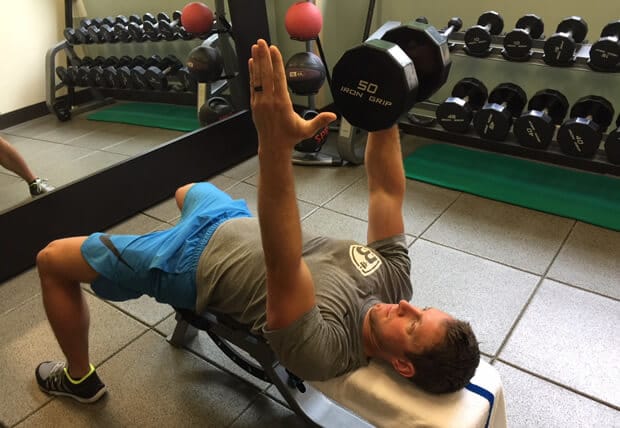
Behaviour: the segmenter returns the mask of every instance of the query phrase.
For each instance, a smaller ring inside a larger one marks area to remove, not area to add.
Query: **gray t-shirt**
[[[216,230],[200,258],[197,275],[197,312],[210,309],[227,314],[240,323],[248,325],[253,333],[265,337],[283,365],[300,377],[307,380],[325,380],[353,370],[368,363],[364,355],[361,332],[364,317],[369,308],[377,302],[396,303],[402,299],[411,300],[410,263],[405,238],[402,234],[364,246],[353,241],[303,235],[303,257],[313,277],[317,302],[310,311],[285,329],[268,330],[266,326],[266,301],[265,268],[258,222],[257,218],[240,218],[226,221]]]

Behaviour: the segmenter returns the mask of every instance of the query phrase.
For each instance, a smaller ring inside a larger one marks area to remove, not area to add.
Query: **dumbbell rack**
[[[67,86],[63,83],[56,83],[56,58],[59,53],[64,51],[69,62],[78,60],[79,58],[72,46],[65,40],[57,44],[46,52],[45,66],[46,90],[46,104],[50,112],[54,113],[62,122],[70,119],[72,115],[78,114],[98,108],[104,105],[113,103],[114,99],[110,97],[105,97],[101,91],[96,88],[88,87],[93,100],[75,107],[73,104],[74,94],[73,88],[69,88],[69,92],[64,102],[59,100],[56,95],[58,90]]]
[[[495,152],[592,172],[620,176],[620,165],[613,164],[607,161],[605,154],[599,149],[592,158],[584,158],[569,156],[561,151],[558,144],[554,139],[547,150],[541,150],[525,147],[519,144],[511,130],[507,139],[503,141],[498,141],[482,138],[472,129],[464,133],[448,132],[435,121],[435,111],[439,103],[427,101],[415,105],[413,109],[401,118],[399,125],[400,129],[405,133],[433,139],[487,151]],[[551,67],[544,62],[543,55],[544,39],[534,39],[532,46],[532,55],[528,62],[510,61],[504,58],[502,54],[504,35],[492,35],[491,51],[488,56],[475,59],[481,61],[488,60],[514,64],[514,67],[523,67],[525,63],[537,66]],[[569,67],[599,73],[591,69],[588,64],[591,45],[585,41],[577,45],[573,64]],[[468,56],[465,50],[464,31],[451,33],[449,40],[450,54],[454,56]],[[391,28],[401,23],[390,21],[380,28]],[[602,142],[608,136],[604,134]]]
[[[148,95],[140,94],[141,91],[130,89],[86,87],[88,95],[80,93],[80,99],[87,99],[84,103],[75,106],[74,101],[76,97],[74,87],[68,86],[64,83],[56,83],[56,73],[57,57],[59,53],[64,52],[69,63],[80,59],[74,49],[73,45],[65,39],[48,50],[46,57],[45,73],[46,77],[46,104],[50,112],[54,113],[61,121],[69,120],[72,115],[82,113],[115,102],[117,96],[126,99],[146,99],[170,103],[171,96],[175,97],[174,102],[184,104],[201,106],[206,99],[229,88],[237,109],[247,108],[247,100],[240,79],[235,79],[229,86],[229,81],[225,79],[208,85],[198,84],[198,94],[164,91],[149,90]],[[237,59],[230,31],[230,26],[226,20],[224,0],[216,0],[216,24],[210,33],[198,35],[192,40],[203,41],[210,38],[220,45],[219,49],[223,52],[224,67],[227,71],[232,70],[232,74],[237,74]],[[65,27],[73,27],[72,0],[65,0]],[[68,96],[61,98],[57,97],[57,92],[63,88],[67,88]],[[165,43],[165,39],[160,42]]]

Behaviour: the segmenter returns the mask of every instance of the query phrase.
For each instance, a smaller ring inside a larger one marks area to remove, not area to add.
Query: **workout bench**
[[[275,385],[292,410],[311,426],[328,427],[401,427],[405,426],[506,428],[506,418],[502,384],[498,374],[488,363],[481,361],[474,377],[466,388],[455,393],[437,396],[424,393],[384,364],[373,361],[367,366],[337,378],[322,382],[304,382],[282,366],[264,338],[251,334],[248,328],[225,315],[212,312],[197,314],[193,311],[175,308],[177,324],[168,340],[173,346],[181,347],[196,336],[199,330],[205,331],[222,351],[240,367],[257,378]]]

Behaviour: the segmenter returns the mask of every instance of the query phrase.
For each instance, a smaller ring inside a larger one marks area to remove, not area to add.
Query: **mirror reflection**
[[[114,25],[104,26],[102,21],[89,27],[87,40],[72,40],[71,48],[60,47],[57,54],[52,46],[56,91],[52,85],[52,101],[66,93],[66,86],[73,87],[77,93],[88,91],[95,95],[95,102],[82,101],[76,96],[70,120],[60,121],[57,114],[51,114],[0,130],[0,213],[25,203],[45,191],[52,191],[103,169],[150,150],[199,127],[215,122],[239,109],[232,103],[232,107],[225,102],[237,95],[231,79],[188,85],[186,79],[189,71],[185,65],[188,54],[202,44],[227,52],[219,59],[223,76],[235,76],[237,66],[232,38],[219,35],[207,39],[183,36],[175,27],[186,1],[110,1],[79,0],[73,2],[73,30],[81,28],[86,19],[105,18],[120,24],[113,35]],[[116,118],[90,120],[89,116],[113,108],[136,105],[140,103],[167,105],[159,117],[145,121],[126,120],[132,113],[143,114],[140,110],[119,110]],[[224,17],[225,23],[216,18],[216,24],[228,25],[231,21],[224,0],[207,1],[206,3],[217,18]],[[180,113],[191,124],[182,126],[167,126],[165,121]],[[98,82],[98,88],[93,89],[93,80],[97,78],[96,68],[110,78],[109,84]],[[133,23],[130,42],[122,42],[120,36],[130,30],[129,19],[132,15],[140,20]],[[124,70],[132,78],[129,87],[113,86],[114,81],[121,85]],[[105,34],[118,40],[98,43],[96,37]],[[75,70],[71,70],[64,57],[77,58]],[[201,108],[207,98],[218,98],[207,108]],[[153,38],[147,37],[147,31],[160,35]],[[64,31],[67,38],[76,32]],[[76,73],[67,77],[67,71]],[[64,68],[59,74],[56,67]],[[158,86],[164,80],[165,87]]]

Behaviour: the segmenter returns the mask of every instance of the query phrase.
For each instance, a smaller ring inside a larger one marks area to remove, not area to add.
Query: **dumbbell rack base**
[[[72,46],[66,41],[62,41],[57,44],[48,50],[46,54],[45,66],[46,88],[46,104],[50,112],[58,116],[59,100],[56,95],[57,91],[63,88],[68,88],[66,84],[62,83],[56,83],[56,58],[59,52],[64,51],[70,61],[79,59]],[[101,92],[94,88],[88,88],[92,95],[93,100],[78,106],[72,105],[71,97],[66,98],[66,101],[62,107],[70,114],[69,118],[74,115],[95,109],[108,104],[114,103],[114,99],[109,97],[105,97]]]
[[[620,177],[620,166],[607,162],[604,153],[600,150],[591,158],[582,158],[565,155],[560,149],[556,141],[552,141],[547,150],[539,150],[522,146],[517,141],[511,131],[506,141],[496,141],[482,138],[472,129],[465,133],[450,132],[444,129],[435,121],[427,126],[412,123],[404,117],[399,123],[400,129],[405,133],[482,150],[505,154],[533,160],[596,173],[612,175]],[[418,104],[414,109],[416,115],[434,119],[434,112],[437,106],[433,103],[426,102]]]

